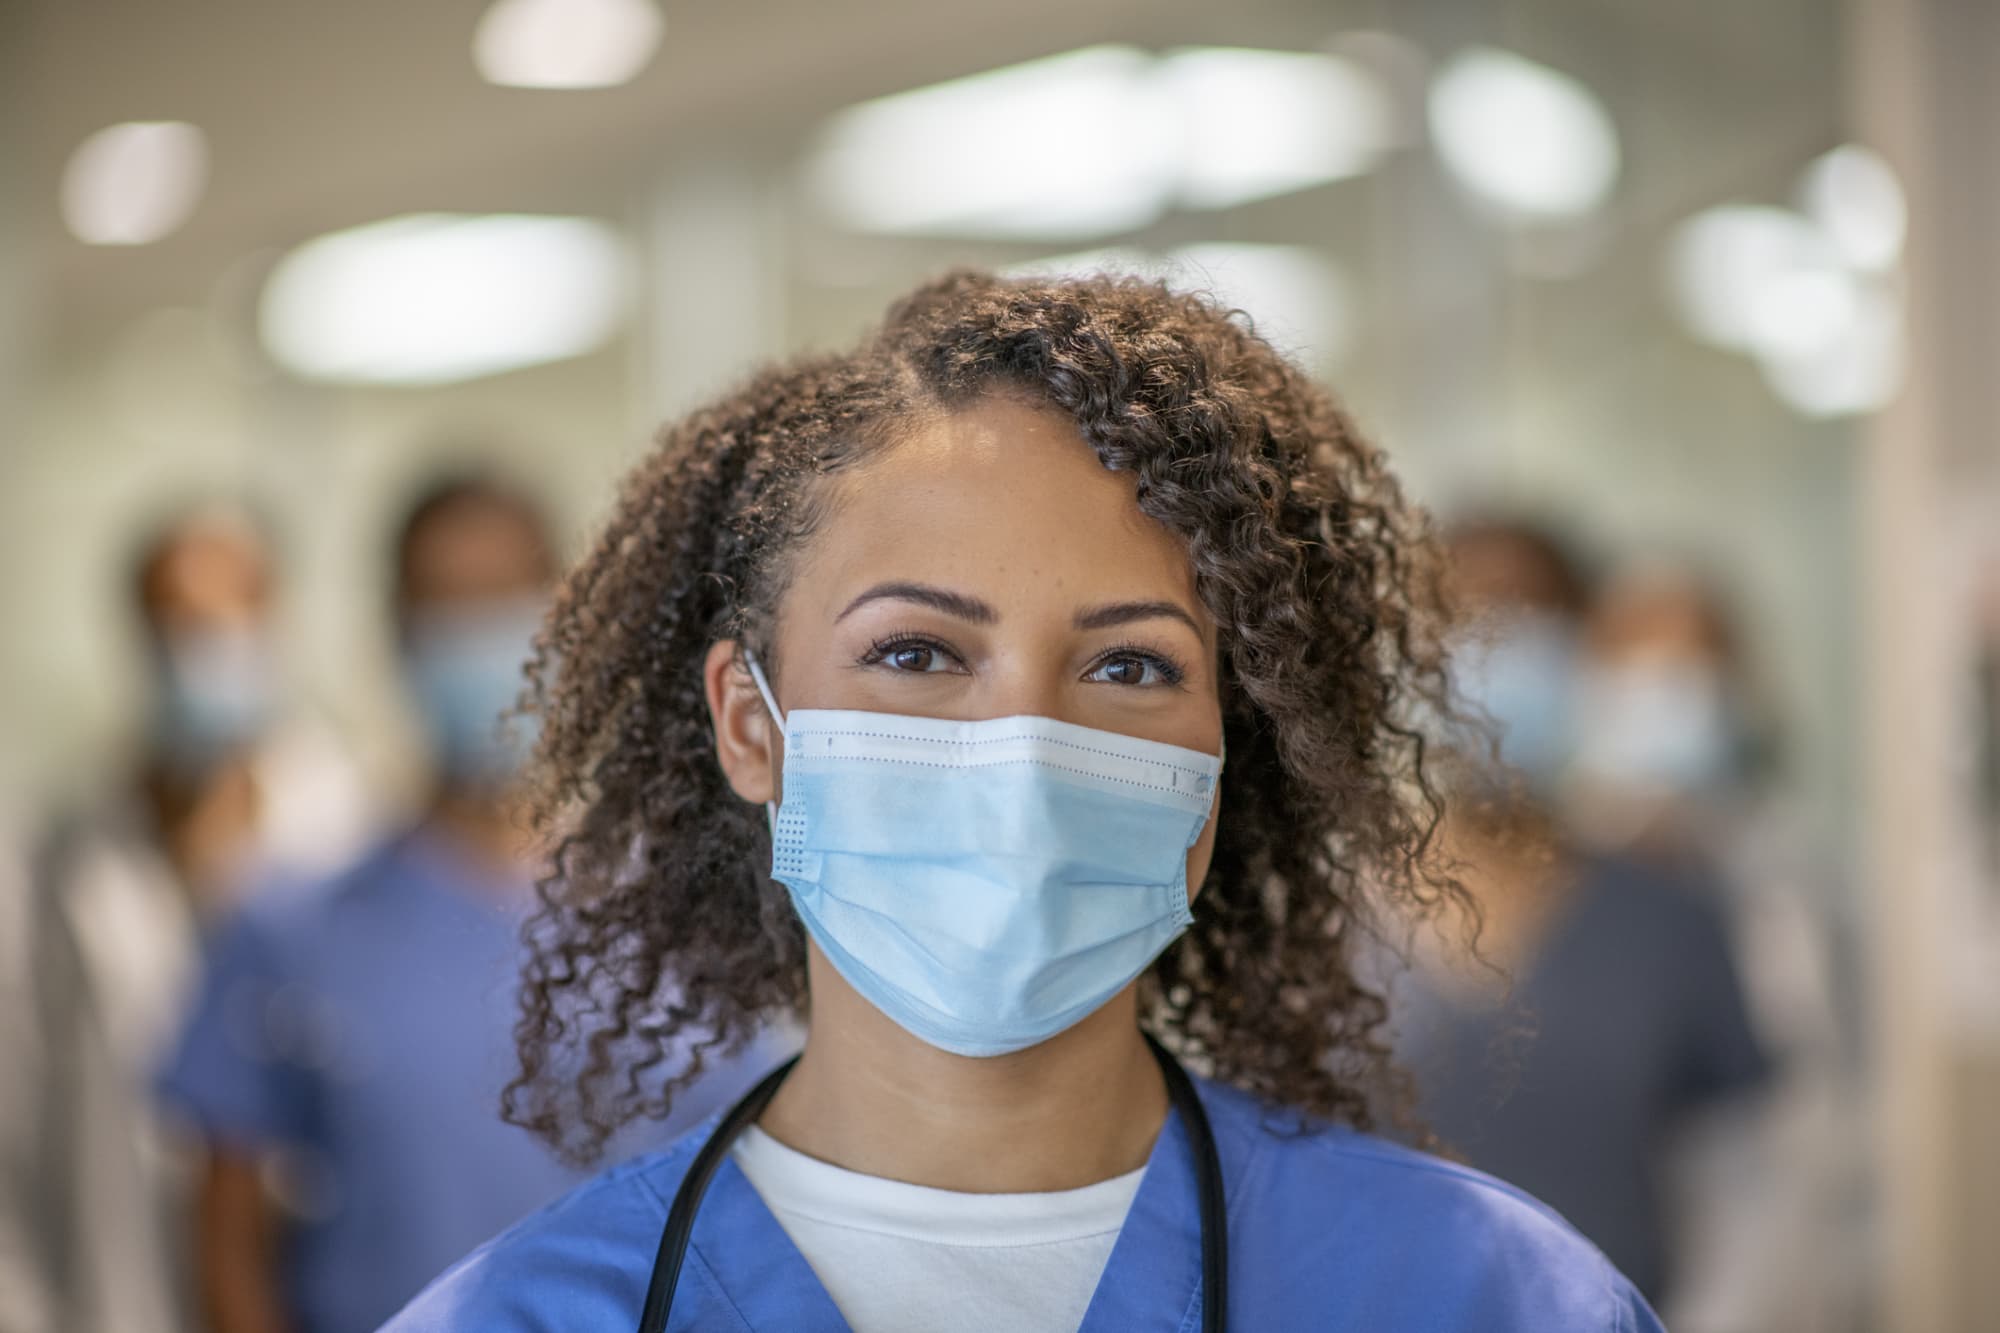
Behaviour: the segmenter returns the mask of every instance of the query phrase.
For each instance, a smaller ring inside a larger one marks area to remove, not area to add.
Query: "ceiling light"
[[[1143,227],[1176,203],[1197,208],[1225,207],[1347,177],[1369,169],[1394,140],[1393,111],[1377,77],[1353,60],[1336,55],[1197,47],[1159,58],[1132,47],[1101,45],[911,91],[852,107],[829,120],[807,165],[808,186],[828,212],[847,226],[874,232],[1077,241]]]
[[[279,263],[262,293],[260,326],[265,345],[278,363],[306,378],[339,382],[410,384],[455,381],[584,354],[610,338],[623,313],[624,261],[618,238],[602,223],[578,217],[411,215],[329,235],[303,245]]]
[[[1142,248],[1127,246],[1108,246],[1045,257],[1007,266],[1001,270],[1002,276],[1010,278],[1067,280],[1101,276],[1140,276],[1155,279],[1165,276],[1161,262]]]
[[[1079,238],[1131,229],[1158,217],[1173,179],[1172,129],[1155,113],[1146,78],[1153,58],[1133,48],[1103,45],[895,95],[848,109],[829,120],[809,167],[809,185],[835,217],[862,230],[897,233],[977,235],[1004,238]]]
[[[1314,367],[1340,361],[1346,352],[1351,325],[1351,297],[1341,270],[1326,255],[1311,247],[1272,244],[1208,243],[1182,247],[1169,253],[1175,287],[1207,291],[1226,307],[1243,310],[1259,333],[1285,354]]]
[[[1860,288],[1832,243],[1807,218],[1777,207],[1730,205],[1707,209],[1682,225],[1673,239],[1669,260],[1669,285],[1685,320],[1697,335],[1719,346],[1776,356],[1801,357],[1842,336],[1855,314]]]
[[[1099,276],[1132,276],[1168,283],[1175,290],[1207,293],[1226,308],[1244,312],[1259,333],[1281,351],[1314,365],[1336,362],[1344,356],[1351,327],[1351,297],[1342,271],[1325,255],[1312,247],[1245,243],[1205,243],[1186,246],[1161,254],[1126,246],[1105,247],[1047,257],[1006,268],[1007,277],[1069,279]]]
[[[541,89],[587,89],[617,86],[635,77],[653,57],[663,33],[664,21],[653,0],[496,0],[480,19],[472,42],[475,62],[482,76],[495,85]]]
[[[77,239],[96,245],[140,245],[157,241],[178,228],[192,212],[205,183],[207,164],[206,142],[200,130],[189,123],[168,121],[123,123],[101,130],[87,139],[72,154],[63,177],[61,199],[65,221]]]
[[[1395,137],[1389,97],[1376,76],[1356,62],[1335,55],[1224,48],[1183,49],[1163,59],[1155,74],[1157,93],[1178,116],[1180,137],[1178,200],[1199,209],[1225,207],[1362,174],[1371,169]]]
[[[1852,415],[1876,410],[1890,403],[1901,386],[1904,364],[1904,337],[1898,304],[1890,294],[1878,288],[1864,291],[1852,314],[1835,335],[1804,354],[1762,356],[1759,361],[1772,388],[1791,408],[1811,418],[1825,418]]]
[[[1429,120],[1437,148],[1450,173],[1475,196],[1506,215],[1529,221],[1585,216],[1602,205],[1617,180],[1620,153],[1615,129],[1603,105],[1585,85],[1570,76],[1506,51],[1476,47],[1453,57],[1434,82],[1429,95]]]
[[[1892,268],[1900,258],[1908,222],[1904,194],[1894,171],[1880,155],[1859,145],[1845,145],[1820,157],[1808,167],[1799,189],[1801,206],[1835,244],[1848,264],[1868,272]]]

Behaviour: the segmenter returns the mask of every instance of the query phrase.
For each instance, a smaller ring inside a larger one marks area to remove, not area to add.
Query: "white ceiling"
[[[1822,0],[1693,0],[1677,7],[1638,0],[1512,0],[1508,3],[1273,0],[1010,0],[1003,5],[898,0],[664,0],[669,24],[660,56],[634,83],[612,91],[554,92],[492,88],[471,66],[470,36],[484,0],[16,0],[0,24],[20,169],[11,183],[24,199],[43,346],[75,346],[156,305],[202,302],[233,264],[336,227],[420,209],[618,211],[681,154],[783,154],[819,114],[860,98],[1100,40],[1312,46],[1345,27],[1419,24],[1439,40],[1505,40],[1574,69],[1614,101],[1647,98],[1647,109],[1621,114],[1629,141],[1658,144],[1655,181],[1684,143],[1707,146],[1695,166],[1727,185],[1763,154],[1816,151],[1826,123],[1824,94],[1801,101],[1797,88],[1830,80],[1833,5]],[[67,154],[93,130],[126,119],[188,119],[210,136],[211,182],[192,220],[162,243],[133,249],[90,248],[69,239],[56,212],[58,183]]]

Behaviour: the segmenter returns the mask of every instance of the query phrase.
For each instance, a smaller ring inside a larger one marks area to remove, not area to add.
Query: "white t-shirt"
[[[816,1274],[854,1333],[925,1333],[942,1328],[993,1328],[1029,1333],[1072,1333],[1081,1322],[1139,1185],[1144,1168],[1076,1190],[1033,1194],[973,1194],[929,1188],[851,1172],[787,1148],[753,1125],[731,1147],[734,1159]]]

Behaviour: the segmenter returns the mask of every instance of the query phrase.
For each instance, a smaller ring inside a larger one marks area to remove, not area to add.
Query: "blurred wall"
[[[1992,244],[2000,218],[2000,163],[1989,149],[2000,93],[1990,77],[1992,53],[2000,42],[2000,9],[1948,0],[1859,0],[1850,10],[1852,102],[1861,131],[1888,152],[1908,185],[1913,223],[1909,288],[1911,373],[1903,394],[1870,424],[1862,483],[1858,534],[1866,554],[1863,587],[1867,737],[1865,761],[1873,996],[1886,1271],[1885,1328],[1960,1333],[1990,1329],[2000,1305],[2000,1269],[1991,1260],[2000,1217],[2000,1161],[1992,1128],[2000,1103],[2000,968],[1994,883],[1980,881],[1959,761],[1969,731],[1963,660],[1971,581],[1957,565],[1974,547],[1954,538],[1972,524],[1990,535],[2000,502],[2000,385],[1991,363],[2000,321],[2000,256]]]
[[[26,413],[32,342],[32,312],[29,196],[22,183],[26,118],[17,67],[25,54],[25,44],[19,40],[22,15],[17,7],[0,5],[0,496],[15,494],[20,486],[18,473],[28,450]],[[11,744],[0,742],[0,803],[11,795],[10,789],[23,780],[25,766]],[[9,597],[0,595],[0,610],[10,642],[26,637],[25,611]],[[19,682],[5,681],[0,690],[19,687]],[[13,734],[0,723],[0,739]],[[0,657],[12,662],[15,654],[9,651]]]

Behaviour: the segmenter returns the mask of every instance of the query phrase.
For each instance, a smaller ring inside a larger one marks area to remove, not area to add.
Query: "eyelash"
[[[1179,662],[1155,649],[1128,642],[1106,649],[1093,660],[1086,674],[1094,673],[1110,662],[1122,659],[1135,659],[1153,668],[1164,685],[1178,686],[1184,683],[1186,672]],[[896,652],[912,648],[926,648],[962,666],[962,659],[952,650],[934,637],[914,631],[899,631],[874,640],[857,662],[863,666],[876,666]]]

